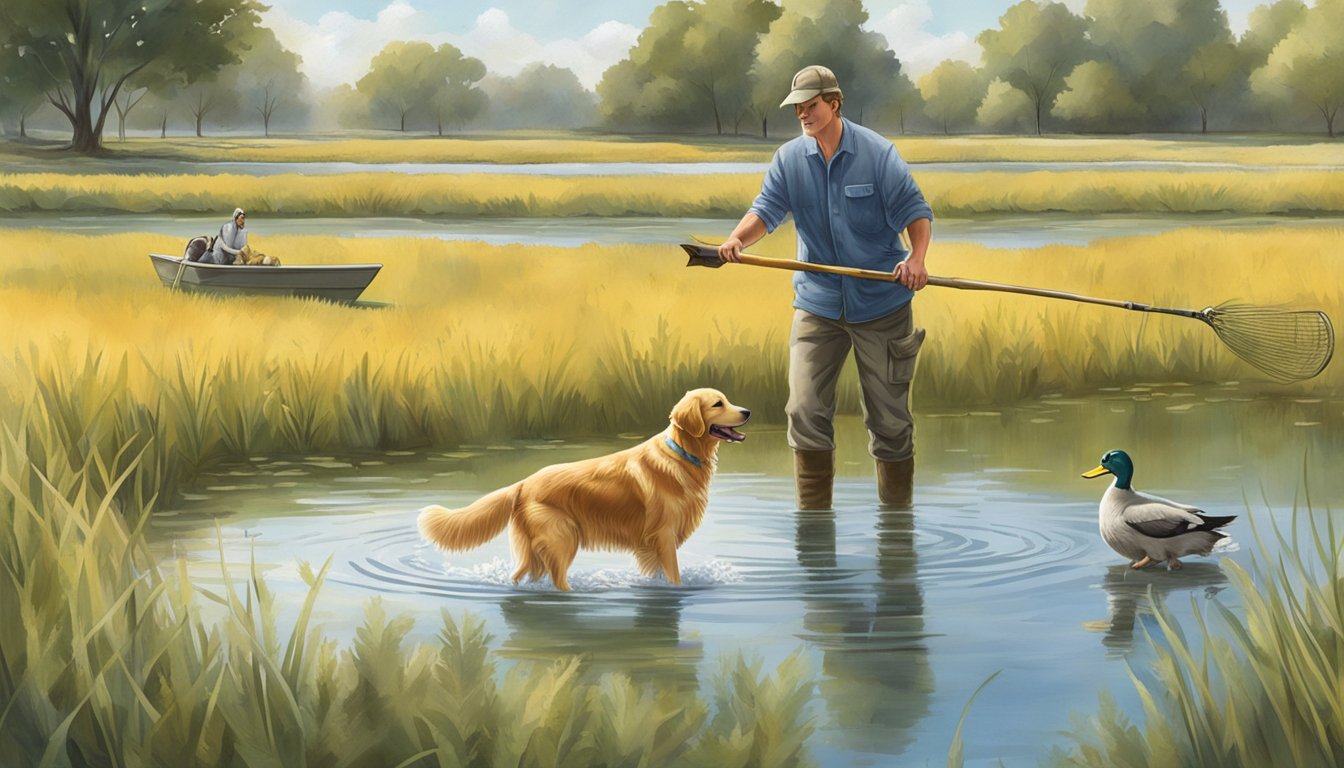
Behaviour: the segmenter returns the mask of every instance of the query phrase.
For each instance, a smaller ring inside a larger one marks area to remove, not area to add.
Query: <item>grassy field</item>
[[[760,190],[760,174],[726,174],[674,176],[584,176],[566,177],[504,174],[424,175],[361,173],[324,176],[148,175],[22,173],[0,175],[0,212],[41,212],[216,213],[242,206],[255,216],[418,216],[481,217],[635,216],[739,218]],[[1335,170],[1300,170],[1272,174],[1234,171],[1194,172],[1127,171],[1100,175],[1091,171],[988,172],[976,173],[921,171],[917,179],[936,216],[966,217],[1007,213],[1145,213],[1330,214],[1344,213],[1344,189]]]
[[[793,121],[783,121],[768,139],[747,135],[732,137],[648,137],[532,132],[441,137],[417,134],[351,138],[348,134],[260,138],[137,138],[105,144],[108,157],[136,159],[154,158],[199,161],[427,163],[692,162],[767,162],[777,146],[797,134]],[[889,135],[909,162],[1100,162],[1145,161],[1287,165],[1344,165],[1344,146],[1312,136],[1256,135],[1245,136],[1101,137],[1060,135],[1044,137]],[[51,157],[53,148],[0,142],[0,153],[26,157]]]
[[[490,442],[507,438],[652,432],[684,390],[710,384],[752,404],[765,422],[783,419],[791,293],[790,273],[742,266],[690,270],[676,247],[500,247],[439,241],[289,237],[258,238],[257,246],[290,264],[382,261],[386,266],[364,298],[391,306],[363,309],[287,299],[219,298],[171,293],[160,286],[144,254],[178,246],[149,235],[86,237],[49,232],[9,232],[1,235],[0,322],[10,329],[0,353],[0,390],[17,403],[41,402],[51,419],[109,452],[140,430],[159,436],[146,455],[141,498],[227,456]],[[1344,374],[1337,363],[1315,379],[1295,385],[1273,384],[1227,351],[1209,328],[1194,320],[1004,294],[929,288],[917,298],[916,321],[930,330],[912,395],[918,408],[958,407],[1149,382],[1243,381],[1242,391],[1317,395],[1339,393]],[[1332,278],[1338,229],[1233,234],[1195,229],[1074,247],[1011,251],[953,244],[938,247],[929,259],[934,272],[1194,309],[1232,299],[1326,310],[1338,320],[1344,307],[1344,289]],[[857,388],[848,369],[841,384],[841,411],[858,412]],[[793,239],[785,234],[762,242],[761,254],[788,258]]]

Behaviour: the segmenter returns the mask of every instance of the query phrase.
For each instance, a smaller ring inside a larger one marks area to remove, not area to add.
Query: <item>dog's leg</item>
[[[681,580],[676,552],[677,546],[674,534],[669,532],[660,534],[655,538],[654,544],[659,564],[664,574],[670,583],[674,585],[680,585]]]
[[[579,531],[570,516],[549,505],[534,501],[522,510],[528,521],[529,528],[535,533],[532,543],[532,551],[549,574],[556,588],[563,591],[571,591],[567,578],[567,572],[577,553],[579,542]]]
[[[656,550],[652,546],[644,548],[638,549],[634,551],[638,570],[642,575],[650,577],[655,576],[659,571],[661,567],[660,559]]]
[[[519,564],[517,569],[512,576],[513,583],[518,584],[524,576],[534,579],[538,577],[542,570],[534,555],[530,539],[525,532],[522,524],[515,524],[510,527],[510,541],[511,549],[515,559]]]

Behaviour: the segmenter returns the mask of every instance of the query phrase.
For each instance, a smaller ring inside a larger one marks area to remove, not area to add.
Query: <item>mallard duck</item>
[[[1210,516],[1195,507],[1135,491],[1131,485],[1134,472],[1133,461],[1123,450],[1111,450],[1104,455],[1099,466],[1083,474],[1086,479],[1113,473],[1115,480],[1103,495],[1099,508],[1100,533],[1104,541],[1119,554],[1131,559],[1131,568],[1139,569],[1159,561],[1166,561],[1169,570],[1181,569],[1179,557],[1192,554],[1207,555],[1215,544],[1227,535],[1216,530],[1234,521],[1235,516]]]

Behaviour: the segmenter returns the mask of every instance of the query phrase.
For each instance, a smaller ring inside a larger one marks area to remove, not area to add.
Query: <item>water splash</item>
[[[504,558],[494,558],[488,562],[467,566],[444,565],[438,570],[445,581],[457,584],[475,584],[534,592],[552,592],[556,590],[549,577],[536,581],[523,581],[515,586],[512,576],[516,566]],[[602,568],[593,570],[572,569],[569,574],[571,590],[577,592],[599,592],[640,587],[669,587],[673,586],[661,574],[653,577],[646,576],[632,568]],[[682,567],[682,587],[707,587],[741,582],[744,578],[739,570],[730,563],[720,560],[713,560],[700,564],[694,564]]]

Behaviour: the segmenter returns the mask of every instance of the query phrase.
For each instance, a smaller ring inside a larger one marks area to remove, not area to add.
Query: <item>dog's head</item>
[[[720,441],[741,442],[746,437],[735,428],[744,425],[750,417],[750,410],[731,404],[724,394],[714,389],[702,388],[688,391],[673,409],[669,417],[673,426],[692,438],[710,440],[715,444]]]

